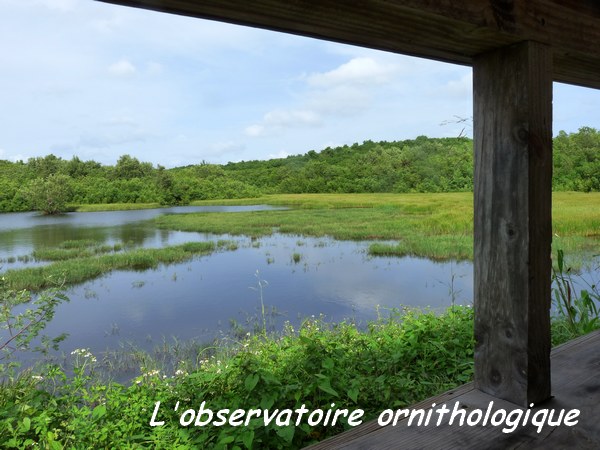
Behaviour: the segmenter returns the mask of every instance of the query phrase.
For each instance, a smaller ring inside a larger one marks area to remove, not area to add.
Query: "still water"
[[[392,308],[406,306],[445,308],[453,302],[470,305],[472,297],[472,265],[468,263],[438,263],[418,258],[390,258],[368,257],[368,243],[276,234],[254,240],[247,237],[157,230],[149,220],[160,214],[199,211],[243,211],[269,208],[265,206],[248,207],[184,207],[152,210],[82,213],[72,213],[57,217],[46,217],[31,213],[0,215],[0,270],[40,264],[22,257],[41,247],[56,246],[65,240],[88,239],[108,244],[120,243],[136,247],[157,247],[185,242],[226,239],[238,242],[237,250],[224,250],[179,264],[170,265],[147,271],[118,271],[66,290],[71,302],[59,305],[54,318],[44,332],[51,336],[65,332],[70,336],[60,345],[65,354],[76,348],[89,348],[94,352],[116,349],[125,344],[149,350],[159,343],[173,339],[207,341],[230,331],[232,320],[249,330],[260,322],[261,286],[270,328],[279,329],[285,321],[298,325],[304,317],[324,315],[325,320],[336,321],[350,319],[363,323]]]

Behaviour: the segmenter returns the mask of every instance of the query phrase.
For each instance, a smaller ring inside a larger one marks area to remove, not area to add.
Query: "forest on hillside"
[[[263,161],[247,161],[218,165],[205,163],[169,169],[123,154],[114,166],[106,166],[94,161],[84,161],[76,156],[69,160],[51,155],[14,162],[0,160],[0,212],[40,210],[50,213],[62,210],[67,204],[134,203],[159,203],[163,205],[182,205],[194,200],[240,198],[280,193],[303,193],[448,192],[469,191],[473,190],[473,141],[468,138],[431,138],[420,136],[413,140],[373,142],[369,140],[359,144],[309,151],[305,154]],[[553,148],[554,164],[553,189],[559,191],[600,191],[600,131],[590,127],[581,127],[577,133],[560,132],[554,139]]]

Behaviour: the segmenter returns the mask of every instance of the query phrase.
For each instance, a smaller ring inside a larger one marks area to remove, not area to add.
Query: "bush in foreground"
[[[289,327],[279,336],[251,335],[234,345],[222,346],[212,356],[198,355],[197,364],[181,363],[169,377],[161,371],[142,367],[143,373],[129,386],[100,380],[95,371],[96,358],[83,348],[72,352],[73,376],[66,377],[64,370],[56,366],[45,367],[42,376],[29,370],[5,382],[0,391],[0,440],[8,448],[28,448],[37,444],[44,448],[200,448],[298,448],[338,433],[350,426],[342,418],[336,426],[309,426],[305,419],[297,426],[265,425],[262,417],[250,420],[247,426],[181,426],[179,420],[184,411],[199,408],[203,401],[213,411],[224,409],[297,409],[303,405],[308,410],[345,408],[349,410],[364,409],[363,421],[373,417],[383,409],[403,407],[468,381],[472,374],[473,348],[473,311],[467,307],[455,307],[440,315],[413,311],[395,312],[360,329],[353,323],[329,324],[318,318],[306,320],[298,331]],[[150,422],[158,400],[161,404],[156,416],[165,425],[151,427]]]

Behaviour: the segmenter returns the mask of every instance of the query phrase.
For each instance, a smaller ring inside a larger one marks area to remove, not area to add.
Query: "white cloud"
[[[369,109],[373,102],[373,92],[382,86],[392,84],[400,68],[398,64],[383,57],[379,60],[372,57],[361,56],[355,57],[331,70],[323,72],[314,72],[309,75],[300,76],[299,80],[304,83],[303,101],[297,108],[281,108],[267,113],[260,122],[246,127],[245,134],[251,137],[260,137],[274,134],[288,128],[314,127],[324,125],[327,118],[356,116]]]
[[[156,135],[143,129],[132,122],[121,121],[118,118],[114,121],[109,120],[92,127],[92,131],[87,131],[82,133],[70,142],[66,142],[50,145],[50,151],[59,153],[72,152],[79,153],[97,149],[122,151],[119,147],[124,145],[145,143],[157,139]]]
[[[271,159],[283,159],[288,157],[291,154],[284,150],[280,150],[280,151],[276,153],[272,153],[268,155],[268,158]]]
[[[131,62],[126,59],[122,59],[114,63],[108,67],[109,73],[116,76],[128,76],[136,73],[136,68]]]
[[[102,33],[106,34],[110,34],[115,32],[124,26],[126,21],[123,12],[127,10],[115,10],[113,14],[109,16],[101,16],[101,17],[92,19],[89,23],[92,28]]]
[[[265,128],[263,125],[255,124],[247,127],[246,127],[244,131],[246,135],[252,137],[256,137],[263,136],[265,133]]]
[[[306,109],[292,109],[286,110],[281,109],[271,111],[265,114],[261,123],[246,127],[245,132],[246,136],[255,137],[263,136],[276,133],[288,128],[309,127],[319,126],[322,124],[321,117],[314,111]]]
[[[445,93],[455,96],[463,97],[471,95],[472,91],[472,72],[468,72],[460,77],[459,79],[455,79],[449,80],[446,84],[443,89]]]
[[[226,141],[222,142],[219,142],[209,145],[208,150],[205,154],[212,156],[222,156],[222,155],[241,151],[245,147],[241,144],[233,141]]]
[[[76,0],[37,0],[36,3],[40,4],[48,8],[48,9],[62,11],[62,12],[71,11],[75,8]]]
[[[355,115],[367,109],[372,104],[372,95],[368,89],[362,89],[352,86],[334,86],[328,89],[320,90],[311,92],[307,102],[309,107],[324,114],[332,115],[349,116]]]
[[[315,87],[325,88],[334,87],[341,85],[365,85],[384,84],[390,81],[395,73],[398,69],[397,65],[377,61],[369,57],[356,57],[336,68],[330,71],[323,73],[313,73],[307,77],[308,84]]]
[[[320,124],[320,118],[314,111],[306,110],[275,110],[266,114],[264,120],[265,123],[272,126],[284,127],[300,125],[308,125],[312,126]]]

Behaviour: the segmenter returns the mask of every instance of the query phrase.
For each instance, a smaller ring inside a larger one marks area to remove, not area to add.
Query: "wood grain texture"
[[[474,249],[475,363],[475,384],[483,391],[521,405],[546,400],[550,395],[550,303],[551,247],[552,104],[551,59],[549,48],[542,44],[527,42],[479,56],[474,63],[474,135],[475,158],[474,193]]]
[[[566,0],[376,0],[356,1],[320,0],[99,0],[106,2],[269,29],[461,64],[471,64],[477,55],[515,43],[530,40],[551,45],[553,55],[553,80],[600,88],[600,9],[595,2],[588,0],[577,6]]]
[[[539,431],[531,425],[520,427],[511,433],[503,433],[501,428],[488,425],[466,426],[450,425],[443,423],[439,426],[409,426],[406,419],[402,420],[395,426],[379,426],[376,421],[369,422],[341,434],[309,447],[310,450],[357,449],[469,449],[478,450],[482,448],[491,449],[596,449],[600,448],[600,426],[597,421],[600,416],[600,330],[552,350],[552,372],[554,383],[554,398],[532,408],[530,416],[542,409],[569,410],[578,408],[581,412],[576,426],[545,426]],[[452,405],[456,401],[468,411],[476,409],[485,410],[494,401],[492,411],[498,411],[501,407],[507,411],[522,409],[511,403],[497,399],[478,390],[471,383],[411,406],[412,409],[431,408],[432,403]]]

